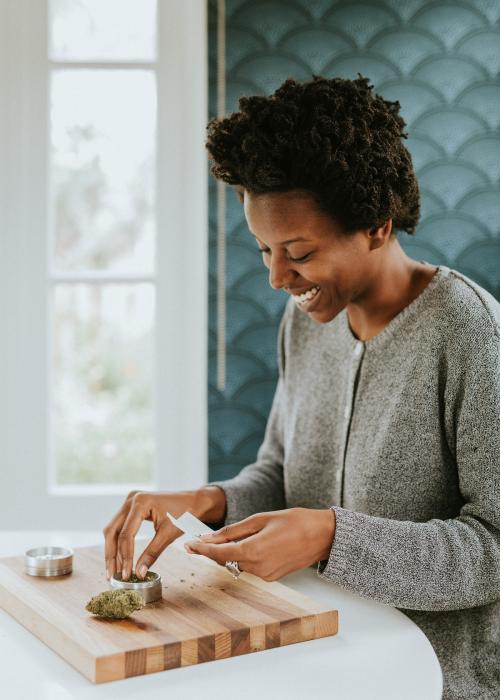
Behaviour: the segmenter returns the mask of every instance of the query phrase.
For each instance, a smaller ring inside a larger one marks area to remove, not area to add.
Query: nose
[[[271,258],[269,265],[269,283],[272,288],[279,289],[290,285],[297,275],[297,274],[289,265],[289,261],[283,256],[279,260],[277,256]]]

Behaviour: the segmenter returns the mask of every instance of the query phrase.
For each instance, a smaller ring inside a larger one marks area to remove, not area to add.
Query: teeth
[[[320,288],[316,286],[300,295],[293,295],[294,300],[299,304],[303,304],[311,299],[316,295]]]

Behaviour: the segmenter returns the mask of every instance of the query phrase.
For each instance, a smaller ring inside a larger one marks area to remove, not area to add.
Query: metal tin
[[[73,550],[68,548],[48,546],[46,547],[40,547],[28,550],[25,554],[25,572],[32,576],[52,577],[66,575],[72,572],[73,556]]]
[[[121,574],[117,573],[110,580],[110,589],[119,589],[134,590],[140,593],[144,599],[145,603],[152,603],[162,598],[162,585],[160,575],[150,571],[148,575],[154,575],[153,579],[149,581],[144,580],[139,582],[122,581]]]

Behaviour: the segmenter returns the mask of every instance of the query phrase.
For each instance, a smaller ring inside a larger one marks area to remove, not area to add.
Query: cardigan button
[[[354,354],[357,356],[359,356],[362,350],[363,343],[361,342],[357,342],[354,350]]]

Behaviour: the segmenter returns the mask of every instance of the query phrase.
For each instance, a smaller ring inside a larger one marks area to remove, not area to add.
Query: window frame
[[[56,64],[48,60],[48,1],[0,0],[0,95],[4,96],[0,110],[0,317],[4,326],[0,346],[0,435],[0,529],[92,529],[104,527],[131,488],[121,485],[60,487],[50,490],[49,464],[51,291],[57,275],[50,275],[48,196],[49,116],[48,111],[49,67]],[[207,348],[208,204],[206,159],[204,140],[208,109],[207,82],[207,3],[196,0],[158,0],[156,207],[156,283],[155,366],[156,464],[154,489],[175,491],[199,488],[208,481],[207,426]],[[128,63],[93,63],[80,65],[128,67]],[[182,289],[182,300],[171,291]],[[152,65],[138,61],[137,67]],[[172,109],[170,105],[182,105],[182,109]]]

